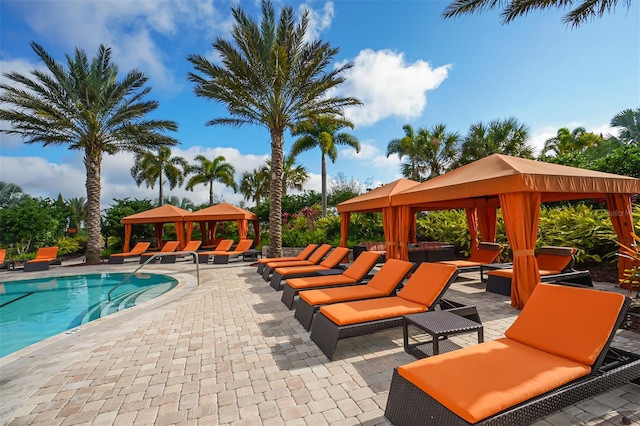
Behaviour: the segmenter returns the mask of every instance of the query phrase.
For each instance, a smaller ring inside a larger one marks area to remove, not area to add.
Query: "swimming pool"
[[[103,273],[0,282],[0,358],[11,353],[52,336],[83,324],[152,299],[174,288],[178,282],[170,276],[158,274]]]

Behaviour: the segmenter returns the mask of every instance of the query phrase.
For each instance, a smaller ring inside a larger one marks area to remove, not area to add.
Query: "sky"
[[[362,0],[306,1],[302,2],[273,1],[277,11],[284,5],[310,10],[309,40],[318,38],[340,49],[331,67],[353,61],[354,66],[345,74],[346,82],[337,88],[338,95],[358,97],[365,106],[344,111],[355,126],[350,132],[360,140],[361,152],[341,146],[336,163],[327,162],[328,179],[356,180],[364,190],[402,178],[398,156],[385,157],[388,142],[404,136],[403,125],[410,124],[416,129],[443,123],[449,131],[465,135],[472,124],[515,117],[529,127],[530,143],[538,149],[562,127],[582,127],[605,136],[617,132],[608,126],[612,117],[623,109],[640,107],[640,2],[634,0],[628,10],[621,0],[614,12],[572,29],[561,22],[564,10],[535,11],[505,26],[497,10],[445,20],[441,16],[449,1]],[[26,73],[43,66],[28,44],[35,41],[60,63],[78,46],[93,58],[101,43],[109,47],[122,74],[135,68],[145,72],[152,90],[147,99],[159,101],[160,106],[150,117],[177,121],[178,131],[170,134],[180,142],[171,152],[192,162],[195,155],[222,156],[236,168],[236,179],[262,165],[271,155],[269,130],[259,126],[230,127],[205,125],[211,119],[229,116],[224,105],[196,96],[186,75],[195,70],[185,57],[193,53],[217,60],[211,43],[217,37],[229,40],[233,21],[230,10],[237,2],[218,0],[0,0],[0,71]],[[40,144],[26,144],[18,137],[0,133],[0,180],[17,184],[31,196],[62,198],[86,197],[84,167],[81,153],[61,147],[44,147]],[[104,157],[102,168],[102,208],[108,208],[115,199],[132,198],[156,200],[159,188],[138,187],[132,177],[133,154],[121,153]],[[298,160],[311,174],[304,190],[321,191],[321,156],[318,148],[299,155]],[[202,184],[191,191],[165,188],[165,194],[188,198],[196,204],[208,203],[208,187]],[[248,206],[254,204],[221,183],[214,183],[215,199]],[[260,1],[238,1],[242,9],[256,20],[260,18]],[[295,139],[285,134],[285,153]],[[0,122],[0,129],[11,125]]]

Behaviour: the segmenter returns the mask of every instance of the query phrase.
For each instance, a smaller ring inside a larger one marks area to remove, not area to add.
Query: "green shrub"
[[[55,244],[58,248],[58,256],[62,256],[67,254],[76,253],[80,252],[80,244],[77,238],[70,237],[62,237],[58,238]]]

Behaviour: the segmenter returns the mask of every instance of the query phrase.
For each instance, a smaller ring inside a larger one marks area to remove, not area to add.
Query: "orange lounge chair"
[[[230,250],[234,242],[232,239],[222,239],[217,245],[214,250],[202,251],[198,252],[198,263],[208,263],[210,256],[215,255],[215,252],[225,252]]]
[[[588,271],[575,271],[572,269],[575,261],[574,256],[577,250],[571,247],[542,246],[536,256],[541,281],[571,281],[578,284],[592,286],[591,280]],[[511,296],[511,283],[513,272],[512,268],[507,269],[493,270],[488,272],[486,291]]]
[[[250,239],[244,239],[239,241],[239,242],[233,250],[227,251],[213,251],[213,264],[227,264],[231,257],[237,258],[250,249],[254,241]]]
[[[132,257],[137,257],[144,253],[149,248],[150,244],[149,242],[138,242],[131,251],[124,253],[119,253],[111,254],[108,259],[107,264],[123,264],[125,259]]]
[[[4,268],[5,266],[8,270],[9,266],[9,262],[6,261],[6,249],[0,249],[0,268]]]
[[[42,247],[37,250],[36,257],[33,259],[25,262],[23,271],[26,272],[48,270],[50,265],[61,265],[61,259],[57,258],[58,247]]]
[[[150,252],[146,252],[141,254],[139,263],[142,264],[154,255],[160,253],[171,253],[176,251],[179,245],[179,241],[167,241],[162,247],[160,251]],[[175,263],[175,256],[169,256],[165,257],[160,257],[160,263]]]
[[[203,241],[193,240],[187,243],[181,250],[177,251],[175,256],[163,256],[163,263],[175,263],[178,259],[182,259],[188,256],[194,256],[190,253],[185,252],[197,252],[201,245]]]
[[[407,274],[414,265],[410,262],[393,259],[389,259],[385,263],[367,284],[355,285],[344,287],[324,288],[300,291],[298,295],[300,296],[294,315],[307,331],[311,328],[313,316],[322,305],[390,296],[400,286]],[[367,252],[362,252],[358,259],[367,254],[374,254]]]
[[[460,272],[467,272],[479,270],[483,264],[484,265],[494,263],[498,258],[504,247],[498,243],[480,242],[477,248],[468,259],[464,260],[441,261],[438,263],[443,263],[456,266]]]
[[[322,306],[314,316],[311,329],[311,338],[331,361],[339,339],[359,335],[368,334],[378,330],[402,325],[402,319],[404,315],[423,312],[435,309],[443,295],[457,276],[458,272],[455,266],[436,263],[423,262],[416,270],[396,296],[387,297],[338,303]]]
[[[367,252],[362,254],[345,270],[340,274],[287,279],[284,288],[281,300],[289,309],[292,309],[295,297],[299,291],[308,289],[332,287],[338,286],[353,285],[363,280],[379,260],[380,256],[378,253]]]
[[[262,274],[264,268],[267,263],[272,262],[296,261],[303,260],[307,260],[312,253],[318,248],[318,244],[310,244],[305,248],[295,257],[264,258],[258,259],[258,266],[257,273]]]
[[[419,360],[396,368],[393,373],[384,416],[395,426],[422,424],[453,425],[517,425],[532,424],[539,418],[640,377],[640,355],[609,347],[625,315],[631,300],[618,293],[540,283],[536,287],[524,308],[505,333],[505,337]]]
[[[279,262],[276,261],[272,262],[268,262],[263,269],[262,276],[265,281],[270,281],[270,276],[274,269],[278,267],[300,266],[309,265],[316,265],[320,263],[325,256],[330,252],[333,247],[329,244],[323,244],[315,250],[308,258],[307,260],[283,261]]]
[[[276,290],[280,290],[282,281],[291,278],[315,276],[318,271],[328,270],[336,268],[345,257],[348,256],[350,250],[345,247],[337,247],[321,262],[317,265],[290,266],[286,267],[277,267],[274,271],[271,278],[271,287]]]

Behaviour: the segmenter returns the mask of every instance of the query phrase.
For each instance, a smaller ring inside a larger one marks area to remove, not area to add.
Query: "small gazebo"
[[[184,219],[186,224],[186,242],[190,241],[194,222],[199,222],[201,231],[203,246],[209,245],[215,238],[216,228],[218,222],[225,221],[237,221],[239,238],[245,239],[248,232],[248,222],[252,222],[255,234],[254,247],[260,244],[259,220],[256,214],[225,202],[187,214]]]
[[[155,229],[156,245],[161,247],[163,236],[165,223],[175,223],[176,235],[179,242],[179,249],[183,248],[185,243],[184,221],[184,217],[191,212],[172,205],[164,205],[159,207],[135,214],[122,218],[121,222],[125,227],[125,238],[123,248],[123,252],[129,252],[132,224],[153,224]]]

